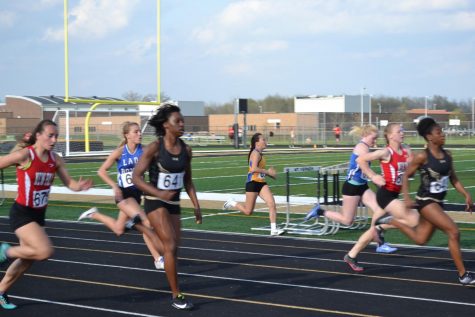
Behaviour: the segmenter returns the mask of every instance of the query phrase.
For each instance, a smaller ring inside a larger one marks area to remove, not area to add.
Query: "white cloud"
[[[244,46],[261,41],[289,42],[298,37],[313,37],[320,34],[331,35],[343,34],[347,36],[354,34],[362,36],[376,34],[390,34],[394,33],[405,34],[425,34],[446,31],[475,30],[475,13],[472,3],[468,0],[348,0],[301,0],[297,1],[279,0],[239,0],[231,3],[215,16],[210,18],[207,25],[196,28],[192,33],[193,38],[198,42],[211,47],[210,53],[235,51]],[[256,52],[266,48],[262,46],[256,48]]]
[[[139,60],[146,55],[152,50],[156,49],[156,37],[149,37],[141,40],[136,40],[130,43],[122,50],[115,52],[116,56],[125,56],[131,58],[135,60]]]
[[[16,17],[15,13],[8,11],[0,11],[0,27],[12,27],[15,21]]]
[[[110,33],[121,29],[128,25],[130,16],[133,12],[134,8],[139,0],[81,0],[79,4],[69,10],[69,21],[68,32],[70,36],[76,36],[82,38],[86,38],[101,39]],[[63,27],[59,28],[50,28],[45,31],[44,39],[56,41],[63,39]]]
[[[238,63],[226,65],[224,68],[224,73],[230,75],[238,75],[247,74],[251,72],[253,68],[252,67],[250,64],[243,62],[242,63]]]

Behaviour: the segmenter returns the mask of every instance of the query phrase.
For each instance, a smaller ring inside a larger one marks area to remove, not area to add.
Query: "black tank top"
[[[186,149],[186,144],[180,139],[178,139],[181,145],[181,152],[177,155],[172,154],[166,150],[163,139],[162,137],[156,142],[159,142],[159,149],[158,158],[155,156],[149,168],[149,180],[152,185],[162,190],[176,190],[177,194],[173,196],[172,201],[179,201],[180,192],[184,185],[185,170],[188,162],[188,153]]]
[[[448,189],[449,177],[451,172],[452,162],[451,156],[442,148],[443,156],[442,160],[434,157],[429,149],[426,149],[427,157],[427,163],[425,164],[419,169],[421,177],[421,182],[415,199],[426,200],[428,199],[442,202],[446,194]]]

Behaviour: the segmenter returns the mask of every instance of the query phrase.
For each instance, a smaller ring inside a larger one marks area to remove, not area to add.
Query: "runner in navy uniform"
[[[19,241],[19,246],[11,246],[5,242],[0,245],[0,263],[9,259],[15,259],[8,268],[0,284],[0,305],[5,309],[15,309],[16,305],[10,303],[6,292],[31,266],[34,262],[48,259],[53,253],[53,246],[43,227],[45,223],[45,215],[48,203],[50,189],[56,173],[67,188],[76,191],[83,191],[89,189],[92,185],[92,179],[85,180],[81,178],[77,181],[71,178],[61,157],[52,150],[57,141],[58,133],[56,124],[50,120],[43,120],[34,129],[30,138],[26,143],[27,147],[0,158],[0,169],[12,166],[16,166],[18,186],[18,195],[10,210],[10,225]]]
[[[192,150],[180,138],[184,132],[184,120],[179,107],[171,104],[164,104],[159,107],[156,114],[149,121],[149,125],[155,128],[157,139],[146,147],[133,172],[133,183],[145,194],[145,211],[150,222],[163,244],[164,250],[165,270],[172,293],[172,307],[179,309],[190,309],[194,306],[180,291],[178,284],[177,271],[177,255],[181,232],[180,205],[180,191],[184,187],[193,204],[197,223],[201,223],[202,219],[199,203],[194,185],[192,181],[191,166]],[[149,182],[144,181],[143,176],[148,169],[149,173]]]
[[[423,118],[417,126],[418,133],[427,141],[427,148],[415,155],[402,179],[402,190],[407,209],[415,206],[409,194],[409,178],[419,170],[421,177],[421,182],[416,197],[416,206],[420,214],[419,224],[414,229],[388,216],[384,221],[397,227],[417,244],[425,244],[432,236],[436,228],[442,230],[448,237],[448,247],[458,272],[460,283],[464,285],[475,285],[475,274],[467,271],[463,262],[460,246],[460,231],[450,216],[445,213],[443,207],[443,200],[447,192],[449,180],[458,192],[465,196],[466,211],[473,211],[473,202],[471,196],[456,176],[451,153],[443,148],[445,141],[445,136],[440,127],[433,118]]]

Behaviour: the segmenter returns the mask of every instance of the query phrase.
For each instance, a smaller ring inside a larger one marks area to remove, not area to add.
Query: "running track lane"
[[[9,316],[184,316],[400,316],[439,316],[443,315],[472,316],[475,309],[475,287],[463,287],[458,284],[456,273],[447,251],[428,248],[402,248],[396,255],[382,255],[374,253],[374,246],[370,246],[360,256],[360,261],[367,269],[362,273],[354,275],[341,260],[351,245],[347,243],[285,237],[273,237],[190,231],[184,231],[179,257],[179,279],[182,290],[196,305],[192,312],[179,312],[170,306],[170,295],[164,273],[156,270],[140,235],[133,232],[117,238],[103,226],[87,223],[61,222],[48,221],[46,228],[57,250],[50,260],[36,264],[9,292],[12,302],[20,306],[16,311],[7,312]],[[5,218],[0,218],[0,240],[15,244],[17,238],[12,234]],[[467,268],[475,269],[475,252],[463,252]]]

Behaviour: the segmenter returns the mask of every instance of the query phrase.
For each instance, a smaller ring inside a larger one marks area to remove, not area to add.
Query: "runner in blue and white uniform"
[[[346,180],[342,188],[342,196],[343,200],[342,205],[341,212],[324,210],[317,205],[307,216],[306,219],[321,215],[345,225],[351,225],[354,220],[358,206],[361,202],[373,211],[373,220],[384,214],[384,211],[377,205],[375,193],[368,187],[368,180],[355,160],[359,157],[370,152],[370,148],[375,146],[378,135],[378,130],[376,126],[372,125],[366,125],[361,127],[357,126],[351,130],[350,135],[355,135],[361,137],[360,141],[354,148],[350,157],[349,166]],[[372,222],[372,227],[361,236],[349,254],[345,255],[344,260],[353,270],[358,272],[363,271],[363,268],[357,264],[356,257],[360,250],[364,249],[373,239],[374,227],[374,222]],[[387,227],[383,225],[378,229],[380,233],[380,240],[376,249],[377,252],[386,253],[391,253],[398,250],[384,243],[383,231]]]
[[[118,148],[111,153],[98,170],[98,174],[113,190],[115,202],[120,209],[117,219],[101,213],[95,207],[81,214],[78,220],[88,219],[87,218],[102,222],[105,225],[118,236],[122,235],[126,229],[130,229],[134,227],[138,230],[143,233],[144,240],[154,260],[154,264],[157,269],[164,269],[164,258],[160,255],[160,251],[163,247],[155,232],[151,229],[150,224],[144,212],[140,207],[142,192],[132,183],[132,174],[136,164],[143,153],[141,141],[142,134],[139,125],[134,122],[124,122],[122,132],[124,139],[121,143]],[[115,163],[117,166],[117,180],[114,180],[109,176],[108,171]]]

